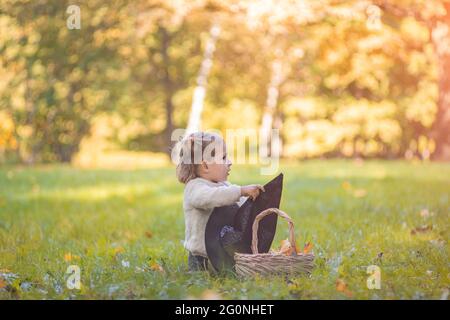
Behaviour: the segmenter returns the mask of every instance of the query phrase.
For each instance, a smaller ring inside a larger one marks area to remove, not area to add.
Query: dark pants
[[[202,256],[193,255],[190,251],[189,253],[188,260],[188,265],[189,271],[204,271],[208,270],[208,259]]]

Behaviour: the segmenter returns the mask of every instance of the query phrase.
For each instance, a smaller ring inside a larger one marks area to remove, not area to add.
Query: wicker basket
[[[294,226],[291,218],[284,212],[275,208],[270,208],[258,214],[253,224],[252,235],[252,243],[251,247],[253,254],[235,253],[234,257],[235,263],[235,269],[238,276],[245,277],[250,277],[256,274],[264,275],[283,274],[290,274],[303,273],[310,274],[314,266],[314,255],[310,253],[306,254],[296,254],[297,250],[294,233]],[[275,213],[288,221],[289,227],[289,240],[294,251],[293,255],[289,255],[274,253],[258,253],[258,244],[257,234],[259,221],[271,213]]]

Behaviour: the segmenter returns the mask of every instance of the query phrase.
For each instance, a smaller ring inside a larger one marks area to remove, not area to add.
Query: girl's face
[[[203,178],[207,179],[214,182],[222,182],[226,181],[228,176],[231,169],[232,162],[228,159],[225,145],[223,145],[223,148],[215,148],[216,154],[214,158],[209,161],[204,161],[200,166],[199,171],[199,175]]]

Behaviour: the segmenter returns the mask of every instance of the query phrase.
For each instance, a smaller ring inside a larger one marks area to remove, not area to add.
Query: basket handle
[[[297,255],[297,250],[295,241],[294,228],[293,222],[291,218],[284,212],[276,208],[269,208],[259,213],[256,217],[253,224],[252,231],[252,243],[251,247],[253,254],[258,254],[258,248],[257,243],[258,245],[257,233],[260,220],[271,213],[275,213],[286,220],[289,225],[289,241],[294,250],[294,255]]]

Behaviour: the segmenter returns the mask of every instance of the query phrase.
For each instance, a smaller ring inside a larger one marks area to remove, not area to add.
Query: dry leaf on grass
[[[352,293],[348,288],[347,285],[344,280],[340,279],[337,279],[336,282],[336,290],[343,293],[348,297],[351,298],[353,294]]]
[[[164,270],[160,264],[159,266],[159,264],[155,262],[150,264],[150,269],[154,271],[158,271],[159,272],[164,273]]]
[[[145,236],[150,239],[150,238],[154,237],[153,236],[152,232],[148,231],[145,231]]]
[[[294,253],[294,249],[288,239],[285,239],[281,241],[280,249],[274,249],[276,250],[271,249],[269,252],[273,254],[293,255]],[[304,247],[303,250],[297,247],[297,254],[307,254],[311,252],[313,245],[311,242],[307,242]]]
[[[66,253],[64,256],[64,260],[67,262],[71,262],[73,260],[79,260],[80,258],[80,257],[76,255],[72,255],[71,253]]]
[[[311,242],[307,242],[304,247],[303,249],[303,253],[305,254],[309,253],[312,249],[313,248],[313,244]]]
[[[411,235],[414,235],[418,233],[424,233],[428,232],[432,230],[432,225],[422,225],[424,226],[417,227],[411,230]]]
[[[285,239],[281,241],[281,246],[278,252],[280,254],[288,255],[292,255],[293,251],[293,246],[292,248],[291,244],[288,239]]]

